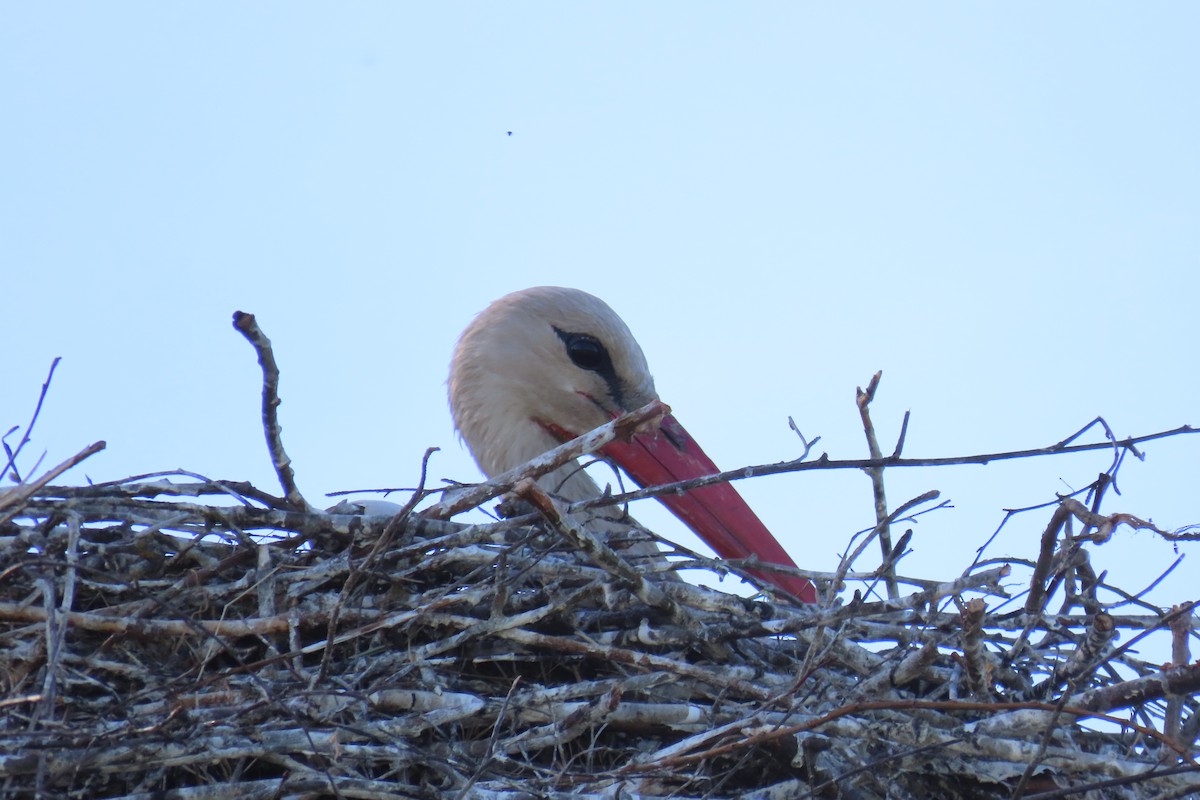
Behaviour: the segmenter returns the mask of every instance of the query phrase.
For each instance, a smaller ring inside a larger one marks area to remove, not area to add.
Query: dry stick
[[[1182,665],[1190,662],[1190,649],[1188,640],[1193,624],[1193,618],[1191,612],[1191,602],[1186,604],[1173,606],[1171,611],[1177,615],[1171,619],[1170,626],[1172,637],[1172,664]],[[1180,741],[1180,733],[1182,724],[1183,698],[1175,695],[1168,697],[1165,715],[1164,734],[1182,745],[1187,743]]]
[[[637,410],[630,412],[555,448],[519,467],[500,474],[484,482],[464,489],[453,497],[422,510],[421,517],[443,519],[476,507],[508,491],[522,479],[539,477],[580,456],[594,452],[615,439],[629,440],[644,424],[671,412],[669,406],[656,400]]]
[[[8,458],[3,469],[0,469],[0,481],[4,478],[11,469],[17,482],[21,482],[20,475],[15,467],[15,462],[21,451],[30,440],[33,429],[38,419],[55,370],[62,358],[56,356],[53,360],[46,378],[42,386],[34,411],[21,440],[14,449],[10,450],[5,442],[4,449],[8,454]],[[15,426],[4,434],[5,438],[15,430]]]
[[[960,604],[962,660],[964,662],[968,691],[974,699],[989,700],[991,680],[986,648],[983,644],[983,624],[986,614],[986,605],[982,598],[977,597]]]
[[[281,548],[297,547],[305,543],[318,533],[333,533],[347,536],[352,535],[366,527],[361,514],[334,514],[311,508],[306,511],[290,511],[244,507],[219,507],[185,503],[156,503],[100,498],[70,499],[63,501],[35,501],[24,506],[26,513],[44,516],[67,511],[69,507],[77,509],[86,522],[127,522],[149,525],[154,523],[183,532],[187,537],[208,535],[214,523],[234,528],[293,532],[297,535],[277,541]],[[457,523],[422,518],[418,521],[409,520],[415,527],[415,532],[436,534],[459,532],[464,527]],[[529,524],[527,519],[492,524],[486,527],[492,531],[507,530]],[[382,528],[388,517],[370,524]],[[181,519],[187,524],[178,524]]]
[[[881,670],[869,677],[859,685],[856,694],[862,697],[871,697],[881,692],[884,686],[899,687],[911,682],[924,675],[939,653],[937,642],[928,641],[920,648],[909,653],[889,672]]]
[[[1160,629],[1164,626],[1169,626],[1177,617],[1186,613],[1189,614],[1196,601],[1191,601],[1174,607],[1160,619],[1156,625],[1149,626],[1109,653],[1104,654],[1110,663],[1132,649],[1141,641],[1155,631]]]
[[[50,581],[43,577],[38,579],[46,606],[46,662],[41,701],[35,719],[51,719],[57,699],[58,689],[58,675],[61,669],[60,660],[63,656],[68,626],[64,615],[71,610],[75,599],[78,559],[78,541],[80,533],[80,520],[76,514],[70,514],[68,520],[69,537],[66,552],[66,573],[60,602],[55,605],[53,589]]]
[[[1047,693],[1054,687],[1066,683],[1076,686],[1090,676],[1101,663],[1107,647],[1116,635],[1113,617],[1103,611],[1092,616],[1083,639],[1070,654],[1064,663],[1060,663],[1055,669],[1053,675],[1045,682],[1044,687],[1034,686],[1035,693],[1041,690]]]
[[[1194,694],[1200,690],[1200,662],[1180,665],[1145,676],[1084,691],[1071,696],[1068,701],[1070,707],[1092,711],[1109,711],[1164,698],[1174,695],[1182,696]]]
[[[1115,513],[1108,515],[1103,515],[1085,506],[1073,498],[1067,497],[1062,499],[1061,503],[1069,509],[1074,516],[1086,525],[1097,530],[1084,536],[1095,544],[1102,544],[1110,539],[1113,531],[1118,526],[1123,524],[1135,529],[1159,530],[1153,524],[1134,515],[1126,513]]]
[[[570,655],[586,656],[604,662],[634,666],[649,671],[664,671],[685,679],[698,681],[716,688],[764,702],[772,699],[773,695],[771,691],[745,679],[725,675],[685,661],[642,651],[563,636],[541,633],[521,628],[513,628],[496,632],[500,637],[527,647],[542,648]]]
[[[906,502],[882,519],[868,534],[866,538],[848,555],[843,557],[840,562],[831,586],[831,592],[835,594],[854,562],[882,527],[901,517],[913,508],[923,503],[937,499],[940,495],[939,490],[930,490]],[[889,597],[889,600],[898,600],[898,591],[895,597]],[[890,550],[885,559],[890,559]],[[892,576],[894,582],[894,572]]]
[[[38,697],[38,704],[29,720],[29,730],[32,734],[43,725],[43,720],[52,719],[58,696],[60,672],[64,671],[60,662],[63,656],[67,627],[63,618],[73,599],[75,587],[75,560],[78,531],[78,517],[72,516],[70,525],[72,537],[67,556],[68,564],[67,585],[64,589],[61,607],[55,601],[55,584],[45,572],[35,580],[34,585],[38,587],[42,596],[46,614],[45,632],[42,638],[42,648],[45,654],[44,672],[41,693]],[[39,755],[37,760],[36,793],[40,797],[43,793],[47,765],[45,756]]]
[[[507,694],[498,712],[484,756],[480,760],[472,775],[468,778],[460,792],[456,796],[456,800],[464,800],[472,787],[479,779],[494,759],[501,725],[505,717],[513,696],[521,681],[521,677],[519,674],[513,681]]]
[[[1135,529],[1151,529],[1161,533],[1154,525],[1130,514],[1116,513],[1106,516],[1098,514],[1071,497],[1062,498],[1043,535],[1041,549],[1030,591],[1030,595],[1026,602],[1026,610],[1030,617],[1025,630],[1009,650],[1008,661],[1016,657],[1026,638],[1038,621],[1038,614],[1045,614],[1046,589],[1044,583],[1048,577],[1048,573],[1059,531],[1072,515],[1096,531],[1083,537],[1099,544],[1111,538],[1112,532],[1118,525],[1125,524]]]
[[[334,641],[338,622],[343,604],[357,586],[364,571],[372,567],[381,554],[392,544],[396,535],[406,522],[416,506],[425,496],[424,486],[427,479],[429,459],[438,448],[427,448],[422,459],[419,484],[406,504],[389,520],[382,533],[375,541],[365,557],[359,564],[355,565],[352,551],[347,556],[347,575],[330,616],[327,628],[327,641]],[[320,669],[314,680],[314,684],[324,680],[329,673],[334,648],[327,648],[323,655]]]
[[[1112,619],[1108,614],[1098,613],[1093,619],[1083,643],[1071,654],[1065,667],[1061,665],[1055,669],[1053,675],[1042,684],[1048,688],[1057,685],[1061,675],[1067,675],[1068,691],[1058,700],[1058,707],[1064,707],[1070,699],[1070,692],[1085,675],[1090,675],[1100,662],[1102,651],[1114,634],[1112,630]],[[1012,791],[1010,800],[1021,800],[1030,781],[1041,765],[1051,744],[1054,733],[1058,728],[1062,712],[1057,709],[1045,723],[1036,753],[1030,759]],[[1039,687],[1034,687],[1034,692],[1038,691]]]
[[[972,568],[982,557],[985,550],[989,548],[1009,520],[1017,514],[1035,511],[1059,505],[1065,497],[1073,498],[1077,495],[1086,493],[1094,497],[1094,505],[1097,509],[1106,488],[1110,485],[1114,485],[1113,476],[1108,473],[1101,473],[1097,480],[1082,488],[1064,495],[1056,495],[1055,500],[1018,508],[1004,508],[1005,516],[999,525],[977,551],[976,559],[968,568]],[[1173,538],[1171,534],[1161,531],[1155,531],[1168,539]],[[1065,441],[1073,440],[1084,432],[1080,431]]]
[[[425,613],[419,608],[417,614],[424,621],[435,627],[455,627],[459,629],[457,633],[412,649],[406,655],[408,662],[418,665],[435,656],[462,646],[468,641],[501,635],[511,629],[525,630],[551,616],[576,607],[592,596],[600,594],[600,587],[595,584],[586,584],[572,592],[550,600],[544,605],[516,614],[490,616],[486,619],[452,613]],[[452,595],[447,601],[455,599]]]
[[[979,728],[989,725],[993,728],[1017,729],[1021,727],[1020,716],[1031,716],[1032,727],[1040,726],[1044,729],[1036,752],[1029,760],[1011,795],[1011,800],[1021,800],[1028,784],[1049,749],[1054,730],[1059,726],[1059,720],[1063,713],[1076,713],[1080,708],[1101,707],[1097,703],[1117,701],[1107,709],[1143,704],[1149,699],[1177,696],[1179,692],[1194,693],[1200,685],[1200,665],[1185,665],[1189,667],[1183,675],[1174,674],[1177,670],[1164,671],[1155,676],[1146,676],[1155,680],[1149,682],[1144,678],[1115,685],[1125,687],[1120,693],[1113,692],[1113,685],[1082,693],[1063,695],[1049,714],[1036,711],[1017,711],[985,721]],[[1182,743],[1177,742],[1164,731],[1161,735],[1153,730],[1152,735],[1195,765]],[[1141,727],[1130,722],[1122,724],[1141,731]],[[1098,714],[1096,718],[1109,719],[1108,715]],[[1156,697],[1152,696],[1156,690],[1160,692]]]
[[[622,771],[635,771],[639,766],[644,766],[648,769],[671,761],[701,747],[709,747],[708,742],[721,740],[732,734],[739,734],[747,728],[763,725],[760,711],[756,710],[719,726],[709,728],[653,752],[633,757],[633,761],[624,767]]]
[[[895,600],[900,594],[891,562],[892,547],[882,467],[873,467],[865,470],[871,479],[879,541],[882,553],[883,575],[889,599]],[[877,371],[871,378],[865,391],[861,388],[856,388],[856,402],[868,444],[870,457],[873,461],[882,460],[882,455],[870,416],[869,405],[874,398],[881,378],[881,371]],[[899,448],[894,455],[899,455]]]
[[[758,629],[765,633],[784,634],[815,628],[819,625],[832,626],[847,620],[852,620],[896,612],[928,609],[943,598],[957,595],[965,591],[997,586],[999,581],[1010,574],[1011,568],[1007,563],[998,567],[958,578],[897,599],[872,602],[854,601],[838,607],[828,608],[815,612],[794,613],[782,618],[763,621]]]
[[[1020,799],[1049,748],[1052,736],[1068,703],[1078,706],[1087,706],[1089,697],[1094,705],[1097,701],[1090,692],[1072,693],[1083,677],[1092,674],[1106,654],[1106,646],[1115,635],[1110,614],[1099,613],[1095,602],[1088,610],[1092,616],[1085,639],[1070,656],[1066,668],[1058,667],[1042,685],[1033,687],[1033,692],[1044,692],[1055,686],[1063,673],[1068,674],[1067,689],[1058,702],[1048,721],[1037,721],[1043,732],[1036,753],[1029,759],[1024,771],[1013,789],[1012,800]],[[1108,541],[1114,518],[1121,516],[1100,517],[1095,509],[1088,511],[1078,500],[1064,498],[1058,511],[1065,509],[1098,531],[1104,537],[1094,537],[1093,541]],[[1182,681],[1175,676],[1166,675],[1165,670],[1154,677],[1171,688],[1165,695],[1171,698]],[[1102,694],[1104,699],[1113,699],[1123,705],[1139,691],[1128,685],[1126,689],[1114,698],[1111,693]],[[1187,607],[1176,606],[1164,621],[1169,625],[1191,609],[1189,603]],[[1188,755],[1165,730],[1161,736],[1165,744],[1187,757]],[[1145,631],[1109,656],[1110,665],[1121,651],[1126,650],[1146,633]],[[1196,679],[1194,675],[1183,675],[1182,685],[1187,687],[1189,679]],[[1031,631],[1027,625],[1021,633],[1022,641]],[[1071,520],[1067,515],[1057,527],[1062,527]],[[1073,546],[1082,554],[1082,543],[1075,542]],[[1196,692],[1194,684],[1188,693]],[[1110,691],[1111,685],[1102,688]],[[1176,685],[1170,685],[1173,678]]]
[[[244,505],[250,506],[250,500],[257,500],[265,506],[273,508],[287,507],[283,499],[257,489],[246,481],[228,481],[211,479],[204,475],[183,469],[173,469],[127,477],[114,481],[94,483],[84,486],[46,487],[45,496],[64,497],[68,492],[73,496],[92,498],[112,497],[117,498],[143,498],[152,499],[160,496],[179,497],[196,497],[208,495],[227,495]],[[182,476],[195,479],[196,483],[175,483],[168,480],[147,480],[153,478],[169,478],[173,476]]]
[[[1008,714],[1024,711],[1061,712],[1079,717],[1099,719],[1133,730],[1151,739],[1161,742],[1182,755],[1187,755],[1156,731],[1122,718],[1076,706],[1061,707],[1056,704],[1032,701],[998,703],[952,700],[898,699],[894,700],[862,701],[850,703],[791,725],[766,728],[752,734],[713,747],[703,752],[679,754],[655,764],[629,764],[617,770],[618,773],[644,771],[650,768],[675,769],[694,763],[726,754],[739,748],[756,746],[774,739],[818,729],[842,717],[854,717],[868,711],[891,710],[927,710],[953,712],[976,712],[995,715],[978,722],[968,723],[975,734],[992,731],[1002,726],[994,724],[985,731],[984,724],[992,723]]]
[[[34,730],[43,718],[50,719],[57,699],[58,679],[60,671],[61,646],[65,640],[66,616],[65,610],[58,608],[54,582],[43,573],[33,583],[39,590],[42,597],[42,610],[44,615],[45,629],[43,636],[46,660],[40,696],[41,700],[38,707],[30,720],[30,730]]]
[[[833,460],[823,455],[814,461],[805,461],[801,459],[743,467],[706,476],[619,494],[573,506],[572,509],[627,503],[645,498],[681,492],[703,486],[734,481],[759,476],[818,470],[829,470],[913,467],[930,467],[972,465],[985,465],[993,461],[1073,454],[1117,447],[1131,449],[1141,443],[1175,436],[1200,433],[1200,428],[1184,424],[1175,429],[1109,442],[1065,446],[1058,444],[1049,447],[952,457],[908,458],[893,456],[876,459],[855,459]],[[1173,534],[1146,523],[1144,527],[1171,541],[1200,539],[1200,534]]]
[[[674,600],[665,594],[661,588],[648,581],[609,547],[567,515],[562,506],[530,479],[521,480],[514,488],[515,493],[539,511],[551,527],[578,549],[584,552],[597,564],[608,572],[631,585],[636,596],[651,606],[665,611],[674,621],[686,625],[689,621],[688,616]]]
[[[1128,786],[1157,779],[1196,771],[1196,767],[1189,765],[1164,769],[1153,768],[1143,773],[1096,781],[1078,786],[1073,786],[1048,791],[1029,796],[1027,800],[1054,800],[1058,798],[1087,796],[1088,792],[1097,792],[1107,788]],[[1184,789],[1189,795],[1200,788],[1200,784],[1191,784]],[[1186,796],[1182,794],[1173,794],[1168,797],[1178,798]]]
[[[233,326],[254,346],[263,375],[262,406],[263,426],[271,459],[287,500],[293,508],[308,509],[308,504],[297,487],[290,459],[284,449],[281,437],[282,429],[278,421],[277,408],[281,402],[278,391],[280,373],[274,357],[270,341],[258,326],[254,315],[236,310],[233,315]]]
[[[528,728],[507,738],[500,746],[506,755],[551,747],[561,747],[589,731],[593,731],[616,713],[622,707],[620,687],[612,687],[608,692],[588,703],[582,704],[558,718],[542,725]]]
[[[1110,709],[1145,703],[1150,700],[1175,697],[1196,692],[1200,687],[1200,664],[1191,665],[1185,664],[1180,668],[1164,670],[1152,675],[1075,694],[1065,693],[1056,704],[1050,717],[1042,726],[1044,730],[1037,752],[1029,761],[1011,796],[1012,800],[1020,800],[1030,779],[1048,749],[1053,731],[1058,727],[1058,720],[1063,713],[1076,713],[1070,709]],[[1154,733],[1164,744],[1188,758],[1184,745],[1169,734],[1165,725],[1163,734]],[[1172,608],[1167,622],[1172,623],[1182,616],[1190,616],[1191,603]],[[1094,664],[1085,665],[1088,675],[1094,668]],[[1098,653],[1094,657],[1097,664],[1102,654]],[[988,721],[994,725],[1000,720],[994,718]],[[1012,712],[1010,719],[1023,712]],[[1014,727],[1005,718],[1006,727]],[[1097,718],[1107,718],[1104,714]]]
[[[829,600],[827,604],[831,606],[852,564],[869,544],[874,535],[893,520],[919,504],[936,498],[940,495],[935,489],[909,501],[884,518],[856,548],[852,553],[842,558],[834,578],[829,584]],[[818,653],[823,650],[820,646],[825,635],[825,627],[826,623],[822,622],[814,632],[801,669],[797,673],[794,689],[805,682],[818,663]],[[835,646],[843,634],[843,630],[839,629],[834,640],[828,644],[826,650]],[[893,568],[889,572],[892,579],[888,591],[895,585],[895,574]],[[894,604],[899,600],[898,587],[895,596],[890,597],[888,602]],[[885,564],[892,559],[889,552],[885,557]]]
[[[1012,661],[1019,655],[1033,629],[1046,612],[1045,604],[1049,596],[1048,591],[1051,567],[1056,553],[1060,533],[1072,515],[1097,529],[1097,533],[1092,535],[1093,541],[1100,542],[1108,539],[1115,525],[1125,522],[1135,528],[1152,526],[1131,515],[1123,514],[1114,514],[1106,517],[1093,512],[1072,498],[1062,498],[1042,534],[1039,556],[1034,569],[1024,609],[1029,616],[1025,628],[1008,650],[1006,660]]]
[[[872,760],[846,769],[841,773],[815,786],[811,786],[807,799],[829,796],[830,790],[841,787],[850,779],[859,774],[886,769],[888,764],[904,761],[912,762],[913,758],[922,754],[945,748],[962,741],[962,737],[948,737],[929,744],[911,747],[897,752],[889,753]]]
[[[1025,611],[1030,614],[1039,614],[1044,612],[1044,599],[1050,570],[1057,547],[1059,534],[1071,513],[1071,509],[1062,502],[1053,514],[1042,535],[1039,556],[1030,580],[1030,586],[1025,605]]]
[[[11,508],[0,515],[0,525],[7,523],[21,511],[24,502],[55,478],[97,452],[104,449],[107,444],[103,441],[97,441],[70,457],[35,480],[9,489],[0,493],[0,510]]]
[[[203,634],[234,637],[275,634],[287,631],[287,614],[281,614],[271,618],[239,620],[190,620],[140,619],[128,616],[119,617],[90,612],[69,611],[58,615],[67,625],[89,631],[157,637],[193,636]],[[18,603],[0,602],[0,619],[17,622],[42,623],[47,622],[47,609]]]

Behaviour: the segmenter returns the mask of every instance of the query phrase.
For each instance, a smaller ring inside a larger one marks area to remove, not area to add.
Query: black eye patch
[[[608,351],[599,339],[589,334],[568,332],[555,327],[554,330],[564,345],[567,356],[575,365],[585,370],[595,372],[606,382],[613,400],[618,407],[624,408],[621,382],[617,375]]]

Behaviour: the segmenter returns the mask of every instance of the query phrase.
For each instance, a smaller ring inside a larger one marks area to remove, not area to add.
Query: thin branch
[[[474,508],[510,490],[521,480],[540,477],[581,456],[595,452],[617,438],[629,438],[645,423],[669,413],[669,407],[659,401],[653,401],[645,406],[615,419],[585,434],[556,447],[522,466],[496,476],[485,482],[467,487],[421,512],[421,516],[436,519],[449,518],[463,511]]]
[[[2,470],[0,468],[0,483],[6,477],[10,469],[13,470],[15,479],[19,483],[21,479],[15,468],[15,462],[21,451],[29,441],[39,416],[46,397],[56,368],[61,361],[61,357],[55,357],[52,361],[48,374],[42,386],[30,421],[25,427],[25,431],[21,440],[14,449],[10,449],[6,441],[3,447],[8,457]],[[10,430],[5,434],[5,438],[15,430],[15,428]]]
[[[796,571],[811,579],[852,585],[853,595],[823,607],[759,601],[673,580],[609,548],[588,516],[573,513],[527,478],[517,489],[539,512],[473,526],[419,514],[429,454],[404,514],[313,510],[240,484],[190,475],[181,485],[154,475],[92,487],[40,487],[0,529],[0,637],[4,640],[0,786],[32,796],[106,791],[133,797],[163,785],[192,800],[218,778],[226,794],[392,797],[430,795],[509,800],[533,794],[551,800],[625,796],[765,800],[833,793],[871,800],[898,792],[930,797],[956,781],[985,781],[990,791],[1028,793],[1052,784],[1107,797],[1135,790],[1154,797],[1181,796],[1196,785],[1193,742],[1200,728],[1200,668],[1188,653],[1197,619],[1190,604],[1164,610],[1121,589],[1104,569],[1118,525],[1155,531],[1142,515],[1099,512],[1113,474],[1056,501],[1046,547],[971,567],[955,579],[894,576],[909,595],[877,599],[875,588],[906,550],[901,536],[878,569],[849,571],[875,529],[856,533],[837,572]],[[716,582],[729,567],[674,549],[670,567],[704,571]],[[891,527],[929,511],[928,494],[887,514]],[[515,485],[501,482],[469,497],[475,504]],[[1154,649],[1160,641],[1174,645],[1169,664]]]
[[[892,549],[892,543],[883,474],[883,467],[872,467],[865,470],[871,480],[873,493],[877,535],[880,543],[882,576],[886,584],[888,597],[893,600],[900,596],[894,573],[889,566]],[[866,390],[859,388],[856,392],[856,402],[867,441],[871,460],[882,460],[882,455],[870,415],[870,404],[874,399],[881,377],[881,371],[877,371],[872,377]],[[897,450],[896,456],[900,448],[898,443]]]
[[[92,444],[62,462],[33,481],[0,491],[0,526],[13,519],[21,510],[25,502],[51,481],[87,458],[104,449],[106,444],[103,440]]]
[[[282,441],[282,428],[278,420],[277,409],[281,402],[278,391],[280,372],[274,356],[270,340],[259,327],[253,314],[235,310],[233,317],[233,325],[255,349],[263,374],[262,397],[262,416],[264,433],[273,465],[287,500],[295,508],[302,509],[310,507],[296,485],[294,472]]]
[[[681,608],[657,586],[646,579],[597,537],[582,527],[565,512],[563,507],[529,478],[520,481],[514,488],[515,494],[536,508],[553,528],[574,546],[586,554],[608,572],[632,585],[635,595],[651,606],[662,609],[676,622],[686,621],[686,617]]]
[[[1189,639],[1196,621],[1191,613],[1192,608],[1189,603],[1187,607],[1177,606],[1172,608],[1172,619],[1169,626],[1172,636],[1172,663],[1177,666],[1190,663],[1191,657]],[[1179,740],[1183,722],[1184,697],[1172,694],[1168,699],[1164,717],[1164,734],[1182,745],[1186,743]]]
[[[650,497],[679,492],[716,483],[729,482],[760,476],[798,472],[852,469],[934,467],[973,465],[985,465],[994,461],[1074,454],[1111,448],[1114,444],[1106,442],[1081,445],[1057,446],[965,456],[920,458],[889,457],[878,459],[857,459],[835,460],[823,456],[815,461],[795,460],[743,467],[714,474],[611,496],[600,500],[587,501],[581,508],[627,503]],[[1183,425],[1173,429],[1117,441],[1115,445],[1123,448],[1146,442],[1175,436],[1200,433],[1200,429],[1189,425]],[[1200,538],[1200,535],[1176,534],[1179,540]]]

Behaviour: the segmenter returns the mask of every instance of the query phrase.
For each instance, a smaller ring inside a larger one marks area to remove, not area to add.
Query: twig
[[[983,635],[982,626],[986,611],[986,603],[980,598],[972,598],[960,607],[962,654],[967,680],[967,690],[973,698],[981,700],[990,699],[990,691],[992,666],[986,650],[983,646]]]
[[[1194,619],[1191,613],[1193,607],[1188,603],[1172,607],[1172,618],[1169,626],[1172,637],[1172,664],[1177,665],[1188,664],[1191,660],[1189,642],[1189,637],[1193,628]],[[1182,726],[1183,698],[1176,695],[1168,696],[1164,719],[1164,734],[1182,745],[1187,744],[1179,741]]]
[[[7,475],[10,469],[14,471],[14,477],[19,484],[21,480],[20,475],[15,468],[15,462],[21,451],[30,440],[33,429],[36,424],[56,368],[61,360],[61,357],[55,357],[52,361],[48,374],[41,388],[37,402],[30,421],[25,427],[25,431],[20,441],[14,449],[10,449],[6,441],[3,447],[8,457],[2,470],[0,468],[0,484]],[[15,428],[10,430],[5,434],[5,438],[16,429]]]
[[[537,478],[580,456],[592,453],[617,438],[629,438],[642,425],[669,412],[669,407],[659,401],[653,401],[644,407],[628,413],[557,447],[521,466],[498,475],[487,481],[472,486],[422,511],[420,516],[436,519],[448,518],[463,511],[474,508],[508,491],[522,479]]]
[[[476,783],[493,760],[495,755],[501,725],[506,716],[508,708],[517,689],[521,682],[521,675],[514,678],[502,705],[497,714],[495,723],[492,728],[492,732],[483,758],[457,795],[455,800],[465,800],[470,789]]]
[[[980,780],[993,792],[1033,792],[1050,782],[1108,800],[1134,790],[1158,797],[1179,796],[1196,786],[1191,744],[1200,728],[1200,669],[1186,649],[1195,611],[1187,604],[1164,611],[1115,587],[1102,568],[1107,542],[1122,523],[1151,529],[1141,516],[1099,513],[1107,479],[1056,501],[1057,523],[1041,569],[1036,544],[1025,557],[983,561],[952,581],[894,575],[905,541],[897,541],[880,569],[851,573],[857,547],[870,547],[871,532],[857,533],[838,572],[797,571],[811,578],[855,584],[855,596],[823,608],[765,603],[650,575],[615,552],[606,560],[603,532],[529,482],[518,489],[541,511],[478,526],[420,516],[316,511],[238,484],[200,478],[186,484],[139,479],[89,487],[40,487],[0,529],[0,793],[146,796],[163,785],[187,800],[201,800],[216,778],[225,794],[391,797],[462,793],[474,800],[569,799],[625,796],[762,800],[832,794],[873,799],[892,795],[937,796],[956,781]],[[1042,598],[1002,614],[1006,575],[1019,570]],[[1165,669],[1138,651],[1149,632],[1168,628],[1175,648]],[[873,589],[884,573],[915,592],[877,601]],[[696,557],[669,565],[723,575],[724,566]],[[886,516],[892,526],[919,513],[909,503]],[[962,615],[939,611],[944,598],[961,604]],[[1057,703],[1040,700],[1065,682]],[[1062,596],[1057,614],[1045,599]]]
[[[1162,699],[1171,695],[1186,696],[1193,695],[1200,691],[1200,662],[1175,666],[1149,675],[1080,692],[1070,698],[1069,705],[1081,709],[1106,712],[1142,704],[1149,701]]]
[[[373,567],[380,554],[392,545],[397,534],[404,526],[415,507],[425,497],[424,486],[428,472],[428,463],[437,448],[427,448],[422,459],[419,483],[409,500],[389,521],[382,532],[375,540],[361,563],[354,563],[352,554],[348,555],[346,579],[339,592],[337,601],[330,615],[327,630],[327,639],[332,642],[336,636],[338,619],[343,605],[357,586],[362,575]],[[314,681],[323,681],[329,673],[331,665],[332,649],[327,649],[323,655],[320,669]]]
[[[1176,436],[1200,433],[1200,429],[1189,425],[1183,425],[1170,430],[1110,442],[1058,447],[1056,446],[964,456],[920,458],[887,457],[879,459],[855,459],[835,460],[822,457],[814,461],[795,460],[743,467],[706,476],[614,495],[603,499],[587,501],[578,507],[584,508],[628,503],[650,497],[679,492],[702,486],[745,479],[759,476],[818,470],[864,470],[874,468],[900,468],[985,465],[995,461],[1074,454],[1116,447],[1129,448],[1141,443]],[[1200,534],[1186,538],[1200,538]]]
[[[66,625],[84,630],[114,634],[154,637],[185,637],[208,634],[235,638],[243,636],[270,635],[286,632],[288,621],[284,613],[272,618],[255,618],[243,620],[197,620],[139,619],[133,617],[104,615],[91,612],[67,611],[60,615]],[[21,604],[0,602],[0,620],[29,623],[46,623],[49,617],[47,609]]]
[[[899,596],[899,590],[893,570],[890,566],[890,558],[892,551],[892,544],[883,476],[883,467],[871,467],[864,470],[871,479],[877,525],[875,530],[879,540],[882,555],[881,562],[882,576],[886,585],[888,597],[893,600]],[[876,461],[882,460],[882,455],[871,419],[869,407],[876,394],[881,377],[881,371],[877,371],[870,380],[866,390],[860,388],[856,389],[856,402],[866,437],[871,460]],[[898,456],[900,448],[898,444],[894,457]]]
[[[278,420],[277,409],[281,402],[278,392],[280,374],[269,339],[259,327],[253,314],[235,310],[233,317],[233,326],[254,346],[263,375],[262,396],[262,415],[264,432],[273,465],[287,500],[292,507],[306,510],[309,506],[297,486],[291,463],[282,443],[282,428]]]
[[[818,436],[809,441],[800,430],[793,418],[789,415],[788,420],[790,429],[795,433],[800,440],[802,445],[802,449],[801,453],[796,460],[801,461],[806,459],[814,446],[820,441],[821,437]]]
[[[1086,797],[1090,794],[1111,788],[1131,786],[1141,783],[1148,783],[1154,780],[1177,775],[1192,774],[1200,771],[1196,766],[1187,765],[1178,767],[1164,768],[1155,767],[1137,774],[1102,780],[1090,781],[1084,784],[1046,791],[1026,796],[1025,800],[1056,800],[1067,797]],[[1179,799],[1192,794],[1200,789],[1200,782],[1191,782],[1178,793],[1172,793],[1169,797]]]
[[[923,503],[937,499],[941,494],[936,490],[930,490],[906,502],[883,518],[851,552],[841,558],[830,591],[836,594],[840,589],[843,579],[848,572],[853,563],[879,532],[882,526],[886,525],[905,515],[908,511]],[[890,549],[886,555],[885,561],[891,558]],[[896,596],[888,599],[895,600],[899,597],[898,590]],[[895,581],[894,572],[891,579]]]
[[[556,531],[607,571],[630,584],[637,596],[649,605],[663,610],[676,622],[687,622],[686,616],[678,605],[657,586],[647,580],[603,542],[582,527],[566,513],[558,503],[529,478],[520,481],[514,488],[514,493],[536,508]]]
[[[1030,614],[1044,612],[1044,600],[1053,558],[1056,553],[1059,534],[1071,513],[1071,508],[1064,503],[1059,504],[1042,534],[1038,560],[1030,580],[1030,588],[1026,599],[1025,610]]]
[[[20,512],[25,502],[51,481],[87,458],[104,449],[107,445],[103,440],[92,444],[62,462],[33,481],[9,488],[0,492],[0,525],[7,523]]]

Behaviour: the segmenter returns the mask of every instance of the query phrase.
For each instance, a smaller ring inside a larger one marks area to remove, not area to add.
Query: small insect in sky
[[[507,131],[507,136],[511,137],[513,134],[514,133],[510,130],[511,131]]]

